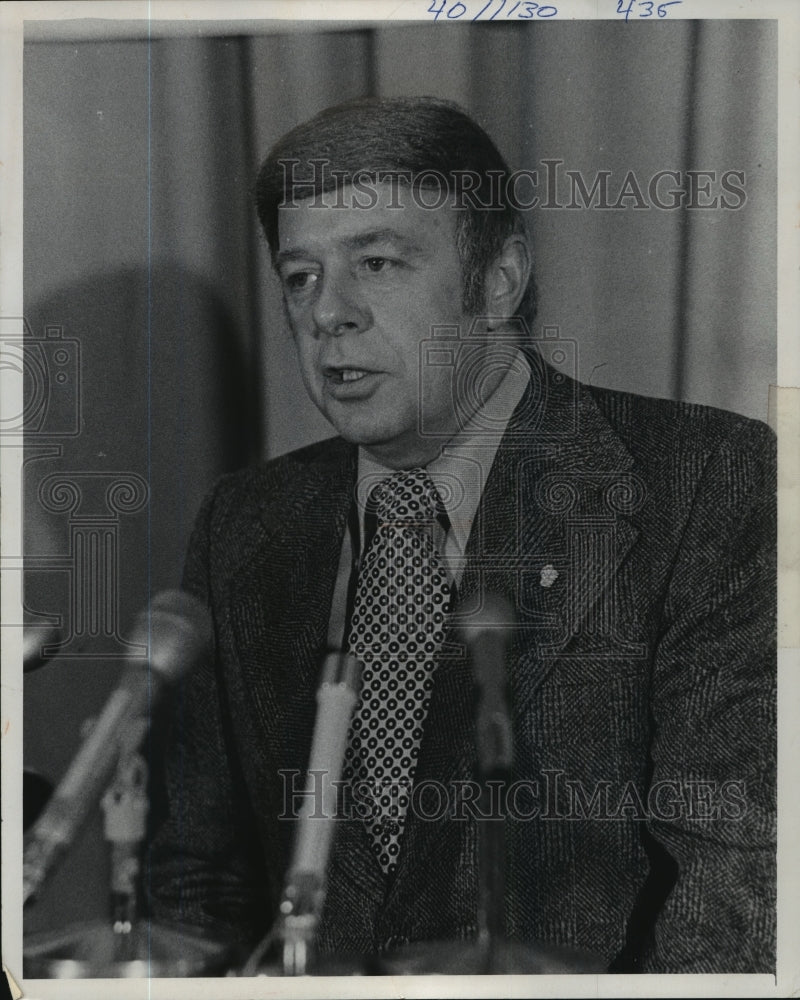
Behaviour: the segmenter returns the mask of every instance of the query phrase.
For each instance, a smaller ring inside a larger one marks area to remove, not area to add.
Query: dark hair
[[[410,180],[433,175],[453,194],[466,175],[470,175],[470,196],[459,198],[456,237],[463,278],[463,304],[465,311],[478,315],[484,311],[484,275],[510,234],[527,235],[523,216],[505,197],[509,168],[488,134],[456,104],[432,97],[363,99],[331,107],[287,133],[273,146],[260,169],[255,188],[256,208],[274,261],[278,248],[278,206],[341,187],[360,177],[375,181],[401,173]],[[517,312],[531,323],[535,312],[534,280],[532,275]]]

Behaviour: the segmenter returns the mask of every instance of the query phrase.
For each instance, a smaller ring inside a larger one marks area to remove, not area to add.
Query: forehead
[[[330,246],[356,249],[374,243],[394,241],[420,251],[438,252],[450,247],[455,253],[456,210],[449,204],[435,205],[436,195],[413,190],[403,185],[367,181],[357,185],[348,185],[301,200],[290,202],[278,209],[278,255]]]

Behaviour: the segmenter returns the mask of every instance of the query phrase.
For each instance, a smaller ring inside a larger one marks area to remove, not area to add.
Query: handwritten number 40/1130
[[[659,18],[665,18],[669,13],[668,9],[672,6],[680,4],[683,0],[666,0],[666,2],[657,3],[652,0],[623,0],[617,0],[617,5],[616,14],[624,15],[626,23],[628,21],[633,12],[634,7],[641,8],[644,12],[639,12],[637,16],[640,18],[647,18],[653,16],[654,8]]]
[[[503,13],[508,0],[490,0],[470,19],[476,21],[483,17],[487,20],[493,20],[502,14],[503,18],[530,19],[537,17],[542,18],[554,17],[558,14],[557,8],[551,5],[542,5],[524,0],[520,2],[509,3],[509,9]],[[433,0],[428,9],[428,13],[434,14],[434,22],[444,13],[447,20],[457,20],[469,13],[466,4],[458,0],[445,11],[447,5],[446,0],[442,0],[438,4]]]

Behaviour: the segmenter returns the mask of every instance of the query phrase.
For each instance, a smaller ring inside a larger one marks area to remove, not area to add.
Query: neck
[[[382,446],[378,445],[362,446],[364,451],[376,462],[390,469],[397,470],[425,467],[432,461],[438,457],[451,438],[443,435],[434,437],[418,438],[413,447]]]

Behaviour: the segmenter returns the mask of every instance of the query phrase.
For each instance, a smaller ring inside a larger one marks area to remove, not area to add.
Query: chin
[[[361,412],[343,412],[337,407],[332,407],[325,411],[325,416],[344,439],[353,444],[365,446],[385,444],[389,445],[394,440],[406,436],[408,432],[380,419],[386,413],[376,412],[377,408],[373,409],[365,409]]]
[[[373,424],[369,426],[355,426],[351,424],[340,423],[334,425],[341,436],[347,441],[352,444],[364,447],[377,449],[391,447],[392,437],[381,433]]]
[[[334,425],[340,436],[353,445],[364,448],[383,464],[392,465],[392,458],[396,452],[401,452],[405,450],[400,438],[390,432],[384,427],[377,426],[375,422],[347,422],[341,421]]]

